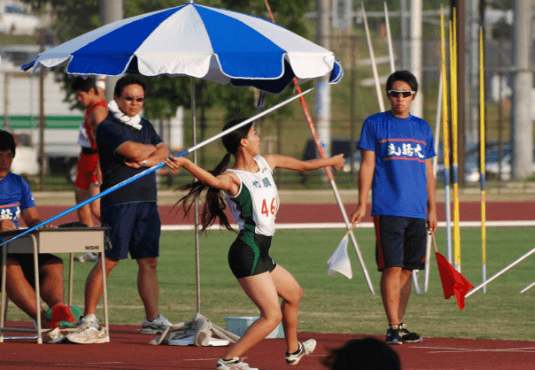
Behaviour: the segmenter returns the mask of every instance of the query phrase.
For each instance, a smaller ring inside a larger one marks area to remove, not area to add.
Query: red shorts
[[[98,154],[96,153],[94,154],[80,154],[77,167],[78,173],[75,184],[75,187],[85,190],[89,190],[90,185],[96,183],[98,184],[97,172]]]

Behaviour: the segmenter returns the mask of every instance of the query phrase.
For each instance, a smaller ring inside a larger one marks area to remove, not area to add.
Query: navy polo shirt
[[[117,119],[110,113],[105,120],[100,123],[97,127],[96,136],[96,140],[103,180],[101,187],[101,192],[132,177],[147,169],[145,168],[136,169],[124,165],[125,157],[116,153],[117,149],[123,144],[129,141],[139,143],[157,145],[163,142],[149,121],[145,119],[141,120],[142,129],[138,130],[125,124]],[[156,202],[157,193],[155,172],[152,172],[131,183],[120,188],[101,198],[101,210],[111,206],[124,203],[143,202]]]

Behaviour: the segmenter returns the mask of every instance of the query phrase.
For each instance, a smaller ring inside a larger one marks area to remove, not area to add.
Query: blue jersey
[[[13,221],[17,228],[19,227],[18,219],[19,219],[23,210],[30,208],[35,207],[35,202],[28,183],[20,176],[12,173],[9,173],[4,179],[0,180],[0,219]]]
[[[372,215],[386,215],[426,219],[426,209],[428,197],[427,190],[426,161],[436,155],[434,148],[432,132],[428,123],[421,119],[411,115],[403,119],[395,117],[390,110],[370,116],[364,122],[358,148],[375,152],[375,168],[372,189]]]
[[[107,118],[97,126],[96,137],[97,146],[100,164],[103,177],[103,182],[100,188],[101,192],[119,183],[132,177],[147,169],[141,168],[137,169],[129,167],[124,164],[125,157],[115,152],[123,144],[129,141],[139,143],[157,145],[163,142],[154,129],[150,122],[143,118],[140,123],[142,127],[140,131],[127,125],[118,120],[110,113]],[[117,204],[136,202],[156,202],[157,193],[155,171],[101,198],[101,209]]]

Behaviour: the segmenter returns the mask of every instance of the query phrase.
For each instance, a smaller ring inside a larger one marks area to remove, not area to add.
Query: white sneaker
[[[75,258],[80,262],[96,261],[100,258],[99,257],[97,254],[91,252],[87,252]]]
[[[74,343],[83,344],[87,344],[104,343],[109,342],[109,338],[105,329],[106,328],[86,325],[80,325],[77,330],[72,333],[67,335],[66,337],[70,342]]]
[[[286,353],[286,362],[290,365],[296,365],[298,364],[302,357],[307,356],[312,353],[315,349],[316,345],[316,340],[312,339],[309,339],[302,343],[299,343],[299,353],[295,354]]]
[[[82,316],[79,319],[78,325],[81,326],[88,326],[99,327],[99,320],[96,316],[95,314],[88,314],[90,315]]]
[[[141,334],[162,334],[171,324],[163,315],[159,314],[158,317],[151,321],[147,320],[146,318],[142,320],[141,329]]]
[[[226,361],[222,358],[219,359],[217,363],[216,369],[219,370],[260,370],[257,368],[251,368],[248,364],[241,361],[238,357],[234,357],[233,359]]]
[[[65,338],[65,337],[61,332],[58,326],[56,328],[46,333],[44,337],[43,338],[43,342],[52,344],[61,343]]]
[[[107,333],[105,329],[99,326],[99,320],[94,313],[86,316],[81,316],[78,323],[78,328],[73,332],[67,335],[66,337],[70,342],[83,344],[102,343],[109,342],[109,338]]]

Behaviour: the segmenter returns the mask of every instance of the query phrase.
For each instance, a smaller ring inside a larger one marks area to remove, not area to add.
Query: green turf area
[[[327,260],[344,234],[343,230],[277,231],[272,247],[272,257],[294,275],[304,289],[304,296],[300,305],[299,331],[378,334],[385,334],[386,322],[379,291],[379,274],[376,270],[374,258],[374,232],[370,229],[357,229],[355,233],[376,292],[373,297],[370,293],[351,243],[348,247],[354,275],[352,281],[338,274],[332,277],[327,276]],[[454,297],[445,301],[442,291],[434,253],[431,263],[431,277],[428,293],[412,294],[404,321],[414,330],[426,336],[532,340],[535,327],[535,288],[522,294],[518,292],[535,279],[535,257],[531,256],[491,283],[486,294],[478,292],[467,298],[465,309],[460,313]],[[257,315],[257,309],[244,294],[227,265],[227,250],[234,237],[232,233],[214,231],[200,237],[201,312],[218,325],[225,327],[224,316]],[[160,298],[161,312],[173,322],[191,320],[196,312],[196,295],[194,241],[192,232],[168,232],[162,234],[161,255],[159,262]],[[139,325],[144,316],[143,307],[136,288],[137,264],[130,259],[120,263],[111,275],[108,285],[111,323]],[[492,228],[487,231],[487,278],[491,276],[533,248],[533,231],[529,228]],[[462,255],[462,274],[476,286],[481,283],[481,229],[461,229]],[[74,304],[83,304],[83,285],[92,263],[76,263]],[[437,242],[441,253],[446,256],[445,231],[440,229],[437,236]],[[26,319],[19,309],[11,308],[7,319]],[[422,270],[420,280],[423,288],[424,274]],[[102,309],[97,314],[103,320]]]

